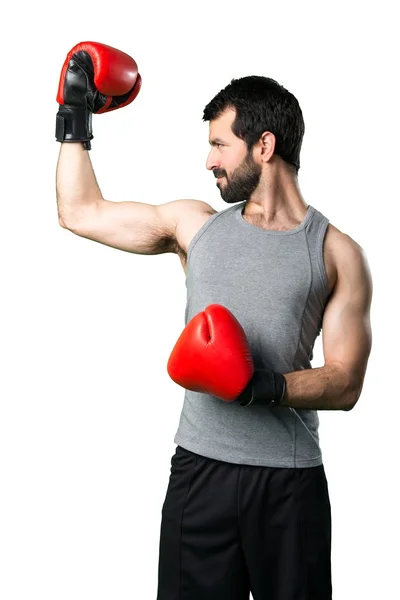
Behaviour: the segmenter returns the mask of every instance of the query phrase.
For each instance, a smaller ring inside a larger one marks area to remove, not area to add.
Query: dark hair
[[[305,127],[302,112],[295,96],[273,79],[261,76],[249,76],[238,79],[234,79],[211,100],[204,110],[203,115],[203,121],[210,121],[219,117],[225,109],[232,108],[236,110],[236,117],[231,129],[235,135],[245,141],[249,150],[258,142],[262,134],[266,131],[273,133],[276,139],[275,154],[280,156],[286,162],[293,165],[296,175],[300,167],[300,153]]]

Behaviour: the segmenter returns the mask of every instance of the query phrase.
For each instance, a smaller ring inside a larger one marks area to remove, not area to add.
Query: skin
[[[372,343],[370,312],[372,296],[372,280],[366,254],[358,243],[329,223],[325,237],[323,253],[330,295],[323,316],[322,335],[324,367],[284,373],[287,391],[281,404],[299,409],[334,410],[352,410],[361,394]],[[128,201],[114,202],[104,199],[97,183],[88,152],[78,143],[62,143],[60,149],[56,177],[57,202],[60,225],[78,235],[124,251],[145,255],[169,252],[176,253],[185,272],[188,248],[192,239],[207,220],[217,212],[207,203],[199,200],[187,199],[156,205]],[[282,159],[274,154],[276,136],[266,131],[249,153],[245,142],[234,135],[231,128],[235,115],[235,110],[228,109],[209,124],[210,151],[205,166],[216,176],[221,176],[216,182],[222,196],[228,203],[246,199],[239,193],[248,186],[253,190],[246,203],[242,217],[254,226],[267,229],[286,230],[296,228],[305,217],[308,206],[302,196],[296,176]]]

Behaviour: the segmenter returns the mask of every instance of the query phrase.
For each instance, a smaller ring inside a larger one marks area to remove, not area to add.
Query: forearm
[[[63,143],[61,146],[58,161],[56,175],[56,183],[57,205],[60,224],[67,226],[78,219],[81,210],[91,204],[102,198],[101,192],[96,180],[88,151],[84,149],[82,143]]]
[[[292,372],[283,374],[286,380],[286,391],[284,396],[280,405],[301,409],[328,410],[350,410],[356,403],[358,396],[355,390],[350,384],[349,378],[345,370],[339,365],[326,365],[323,367]]]

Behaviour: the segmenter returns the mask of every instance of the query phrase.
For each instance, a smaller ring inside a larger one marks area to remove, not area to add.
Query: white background
[[[394,2],[248,2],[235,5],[226,1],[185,3],[174,0],[166,3],[11,3],[3,13],[1,118],[2,162],[1,191],[1,284],[0,511],[0,600],[119,600],[156,598],[160,519],[184,391],[169,379],[165,362],[184,324],[185,277],[176,255],[137,257],[75,236],[58,226],[55,191],[55,170],[59,147],[54,135],[58,78],[67,52],[79,41],[96,40],[119,48],[136,58],[144,82],[136,102],[122,110],[95,117],[91,157],[104,198],[160,204],[178,198],[203,198],[219,211],[226,207],[205,164],[208,147],[208,124],[201,122],[203,106],[234,77],[257,74],[275,78],[298,97],[306,124],[299,183],[306,200],[365,248],[374,281],[372,314],[373,346],[361,400],[352,412],[320,412],[320,436],[332,503],[333,531],[332,557],[334,600],[398,598],[399,493],[397,484],[399,403],[397,357],[399,335],[397,286],[399,225],[398,220],[399,103],[397,27]],[[324,364],[319,337],[313,367]]]

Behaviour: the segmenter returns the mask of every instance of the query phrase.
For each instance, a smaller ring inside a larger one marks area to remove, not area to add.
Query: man
[[[57,195],[60,224],[76,234],[113,247],[139,254],[177,253],[187,277],[186,325],[195,317],[216,303],[230,311],[242,326],[250,346],[255,371],[266,376],[255,393],[250,385],[233,403],[211,394],[187,389],[175,442],[178,446],[172,460],[170,480],[162,512],[159,567],[158,600],[246,600],[251,592],[255,600],[331,599],[332,595],[330,554],[331,546],[331,520],[329,496],[318,436],[318,410],[352,410],[360,396],[371,348],[370,308],[373,286],[365,252],[353,239],[330,224],[327,218],[303,199],[297,179],[304,128],[301,110],[296,98],[273,79],[255,76],[233,80],[205,107],[203,119],[209,122],[210,151],[206,165],[217,179],[217,185],[228,208],[218,213],[205,201],[179,200],[154,206],[137,202],[112,202],[104,199],[96,182],[88,151],[92,137],[90,113],[126,105],[135,98],[141,81],[133,59],[103,45],[89,42],[73,49],[68,55],[60,81],[56,138],[62,142],[57,169]],[[324,367],[311,369],[313,344],[322,329]],[[110,63],[118,80],[106,89]]]

